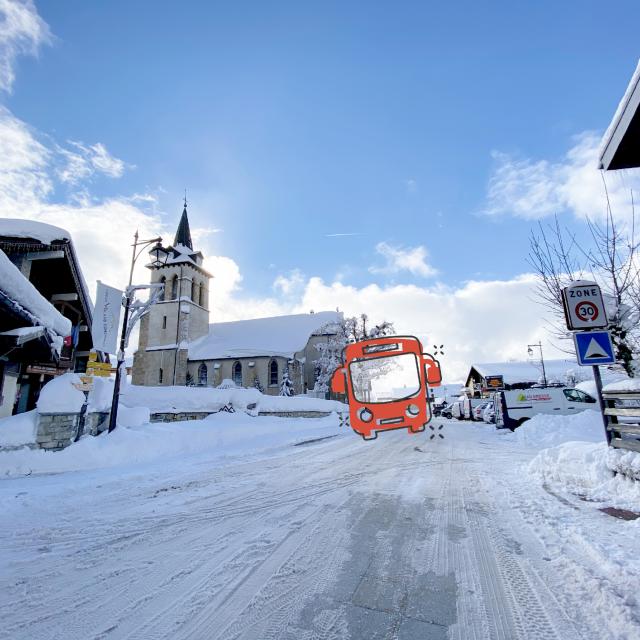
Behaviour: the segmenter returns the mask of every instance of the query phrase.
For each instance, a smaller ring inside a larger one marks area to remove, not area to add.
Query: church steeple
[[[185,195],[184,208],[182,214],[174,240],[174,246],[181,245],[188,247],[189,249],[193,249],[187,213],[187,201]]]

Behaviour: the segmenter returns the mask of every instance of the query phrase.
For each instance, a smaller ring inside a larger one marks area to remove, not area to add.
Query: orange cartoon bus
[[[439,362],[429,354],[423,353],[421,342],[413,336],[393,336],[366,340],[347,345],[344,350],[343,365],[334,372],[331,381],[331,388],[336,393],[347,394],[351,427],[366,440],[375,439],[379,431],[406,428],[411,433],[423,432],[431,417],[428,399],[428,386],[440,386],[442,378]]]

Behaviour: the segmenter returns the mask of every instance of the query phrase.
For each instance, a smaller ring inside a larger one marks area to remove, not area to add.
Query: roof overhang
[[[625,94],[604,137],[599,156],[599,168],[606,170],[616,170],[640,167],[640,63],[633,76]]]

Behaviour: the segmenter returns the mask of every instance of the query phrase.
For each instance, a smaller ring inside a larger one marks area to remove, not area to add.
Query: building
[[[543,374],[541,366],[527,361],[521,362],[510,362],[473,364],[466,379],[463,391],[471,397],[479,397],[492,390],[487,378],[501,376],[504,384],[504,389],[525,389],[542,383]],[[545,360],[545,372],[548,384],[573,384],[584,379],[587,374],[581,372],[575,360]]]
[[[4,381],[0,411],[3,416],[29,410],[35,407],[42,386],[55,376],[70,371],[84,371],[92,344],[91,337],[92,307],[70,235],[65,230],[47,224],[21,219],[0,219],[0,248],[3,258],[3,276],[0,285],[0,301],[2,308],[0,327],[6,333],[2,339],[3,349],[1,358]]]
[[[606,170],[616,170],[640,167],[640,62],[605,134],[601,147],[599,168]]]
[[[340,312],[323,312],[209,324],[209,284],[212,277],[203,267],[203,253],[194,250],[188,220],[186,203],[172,246],[163,249],[163,259],[152,260],[148,267],[151,271],[151,282],[164,284],[164,297],[141,318],[139,345],[134,357],[132,380],[134,385],[186,385],[217,386],[231,380],[236,386],[257,387],[269,394],[278,394],[285,370],[294,386],[294,393],[301,393],[313,388],[315,381],[314,361],[320,356],[314,345],[336,333],[331,327],[342,318]]]

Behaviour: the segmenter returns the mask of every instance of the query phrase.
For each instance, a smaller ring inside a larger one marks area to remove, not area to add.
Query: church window
[[[203,283],[200,283],[199,288],[199,299],[198,303],[200,306],[204,306],[204,288]]]
[[[191,289],[191,299],[194,303],[197,302],[196,294],[197,290],[197,286],[195,280],[192,280]]]
[[[159,370],[159,383],[162,384],[163,382],[163,370],[161,367]]]
[[[167,325],[167,317],[165,314],[163,317],[162,328],[165,329],[166,329]]]
[[[203,363],[199,366],[198,373],[198,384],[202,386],[206,386],[207,384],[207,373],[208,375],[207,367],[205,363]]]
[[[278,386],[278,364],[276,360],[271,360],[269,367],[269,384],[273,386]]]
[[[234,383],[238,386],[242,386],[242,367],[241,363],[236,361],[233,366],[232,373],[232,378]]]
[[[162,296],[162,300],[165,300],[167,295],[166,284],[166,277],[162,276],[160,280],[160,285],[161,283],[163,287]]]
[[[171,295],[171,299],[174,300],[178,298],[178,276],[176,275],[172,278]]]

